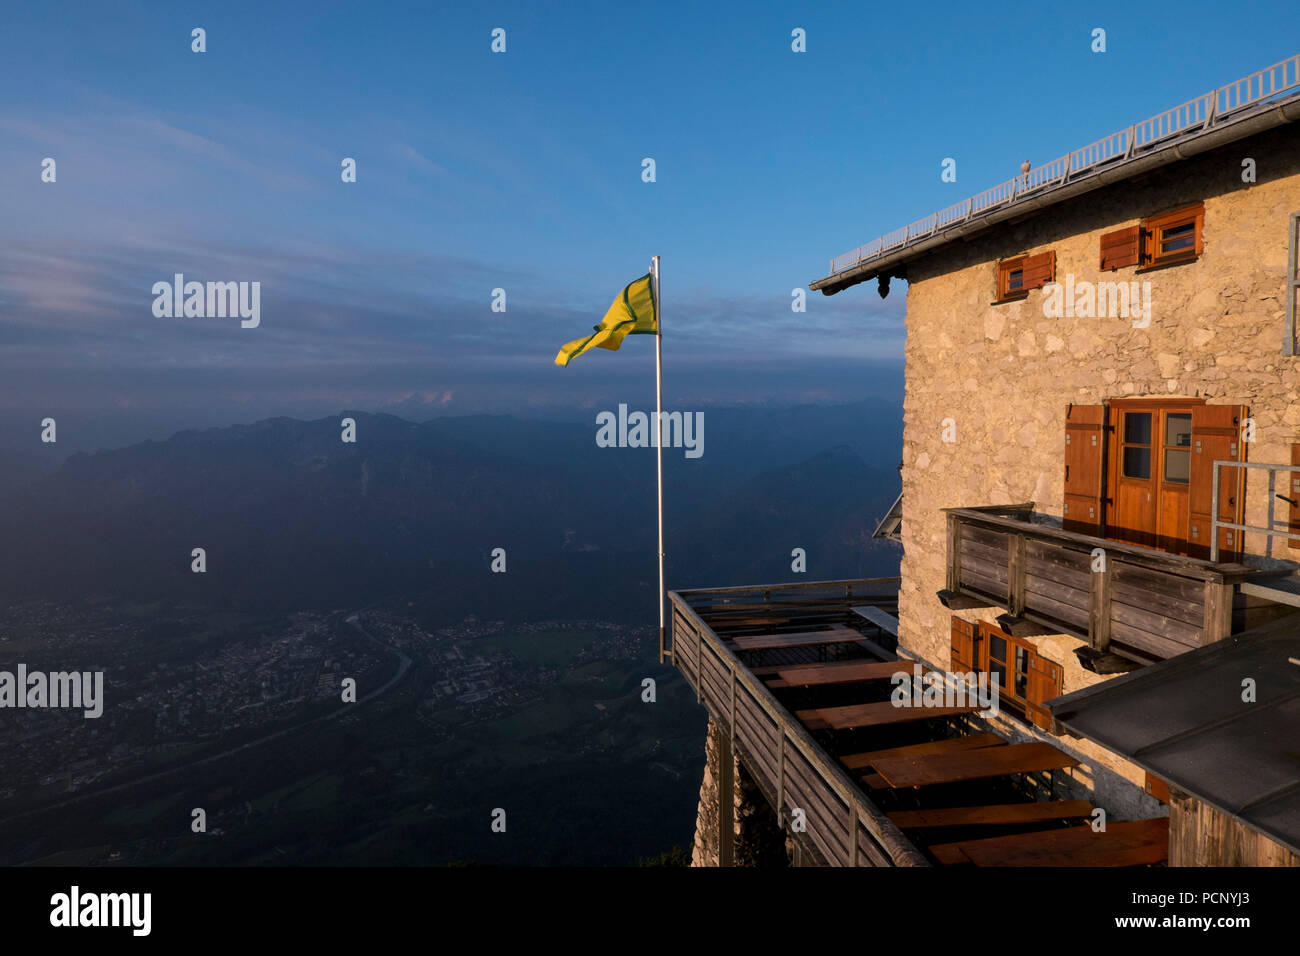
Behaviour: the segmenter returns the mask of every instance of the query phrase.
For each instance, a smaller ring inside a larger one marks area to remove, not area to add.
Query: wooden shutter
[[[1284,494],[1292,500],[1288,507],[1288,530],[1292,533],[1300,534],[1300,470],[1290,472],[1288,478],[1288,491]],[[1300,444],[1292,444],[1291,449],[1291,465],[1300,465]],[[1288,539],[1288,547],[1295,549],[1300,549],[1300,540],[1294,539]]]
[[[1247,410],[1245,406],[1205,405],[1192,408],[1191,460],[1188,505],[1189,515],[1188,550],[1189,556],[1208,559],[1210,555],[1214,460],[1245,461],[1245,451],[1241,431]],[[1245,469],[1226,467],[1220,469],[1220,502],[1219,519],[1239,524],[1244,523]],[[1219,560],[1227,562],[1237,560],[1241,556],[1242,533],[1231,529],[1221,529]]]
[[[1054,281],[1055,251],[1050,251],[1041,254],[1026,256],[1022,264],[1023,290],[1040,288],[1049,282]]]
[[[1072,405],[1067,408],[1064,462],[1065,466],[1063,525],[1065,530],[1101,537],[1103,530],[1103,499],[1105,483],[1105,462],[1107,411],[1106,405]]]
[[[955,615],[951,617],[951,636],[950,673],[966,673],[974,670],[973,661],[973,643],[975,625]]]
[[[1031,653],[1029,661],[1028,687],[1026,693],[1026,714],[1039,729],[1050,730],[1052,725],[1052,718],[1050,713],[1042,704],[1062,694],[1063,669],[1060,665],[1041,657],[1036,653]]]
[[[1141,253],[1141,226],[1135,225],[1102,235],[1100,241],[1100,269],[1104,271],[1129,266],[1139,265]]]

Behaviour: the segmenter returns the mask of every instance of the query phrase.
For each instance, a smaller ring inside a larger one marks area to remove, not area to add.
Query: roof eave
[[[950,227],[891,253],[811,282],[809,288],[828,296],[881,275],[898,275],[906,264],[937,248],[959,239],[973,236],[1003,222],[1024,218],[1040,210],[1095,190],[1300,119],[1300,95],[1299,91],[1280,100],[1262,104],[1214,127],[1140,156],[1126,159],[1090,172],[1073,181],[1056,186]]]

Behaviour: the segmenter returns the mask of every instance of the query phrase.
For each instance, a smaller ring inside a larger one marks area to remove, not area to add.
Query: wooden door
[[[1209,558],[1210,554],[1214,461],[1245,461],[1245,449],[1240,431],[1247,412],[1246,407],[1234,405],[1206,406],[1193,409],[1189,493],[1189,553],[1194,557]],[[1220,490],[1219,519],[1238,524],[1244,523],[1245,469],[1223,466],[1219,473]],[[1223,528],[1220,532],[1220,561],[1233,561],[1241,556],[1242,532]]]
[[[1107,521],[1108,536],[1119,541],[1153,548],[1157,543],[1159,488],[1156,440],[1158,433],[1159,410],[1151,407],[1121,408],[1117,415],[1113,443],[1115,453],[1112,457],[1114,478],[1113,505]]]
[[[1102,536],[1105,517],[1103,505],[1105,478],[1107,434],[1107,407],[1103,405],[1072,405],[1067,408],[1066,419],[1063,530],[1096,536]]]
[[[1192,407],[1160,409],[1158,417],[1158,429],[1155,438],[1158,459],[1159,487],[1157,511],[1157,548],[1177,554],[1187,554],[1189,521],[1188,510],[1191,459]]]

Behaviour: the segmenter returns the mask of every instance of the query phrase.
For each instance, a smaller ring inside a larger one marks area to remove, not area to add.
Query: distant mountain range
[[[178,433],[167,440],[72,456],[51,473],[4,490],[0,514],[0,597],[157,601],[263,610],[359,606],[396,599],[430,617],[456,620],[469,613],[512,620],[596,617],[652,621],[656,581],[653,449],[596,447],[594,416],[591,426],[495,416],[440,418],[418,423],[391,416],[347,411],[315,422],[277,418],[244,425]],[[898,492],[902,409],[884,401],[850,405],[707,410],[703,458],[686,460],[679,449],[664,449],[669,587],[695,587],[798,579],[789,569],[793,547],[807,550],[809,579],[896,574],[899,549],[869,535]],[[207,573],[191,573],[191,549],[206,549]],[[491,551],[506,549],[507,573],[490,572]],[[340,419],[356,420],[356,443],[341,442]]]

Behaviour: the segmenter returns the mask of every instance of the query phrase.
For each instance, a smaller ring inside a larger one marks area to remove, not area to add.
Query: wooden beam
[[[1015,617],[1009,614],[998,615],[997,623],[1005,632],[1015,637],[1029,637],[1062,633],[1059,629],[1053,628],[1025,618]]]
[[[1007,603],[1006,605],[1012,616],[1018,616],[1023,613],[1025,606],[1025,587],[1026,571],[1025,548],[1026,540],[1024,534],[1009,534],[1007,538],[1008,564]]]
[[[1205,620],[1202,638],[1202,645],[1225,639],[1231,635],[1233,596],[1234,588],[1232,584],[1222,584],[1212,581],[1205,581]]]
[[[961,589],[960,558],[960,519],[954,514],[949,513],[947,517],[947,559],[946,590],[953,593],[957,592]]]
[[[1104,570],[1091,572],[1091,601],[1089,623],[1089,643],[1092,648],[1102,654],[1108,651],[1111,638],[1111,624],[1113,587],[1112,576],[1112,562],[1103,556]]]
[[[959,593],[946,589],[938,591],[936,595],[945,608],[952,610],[964,610],[998,606],[985,599]]]

